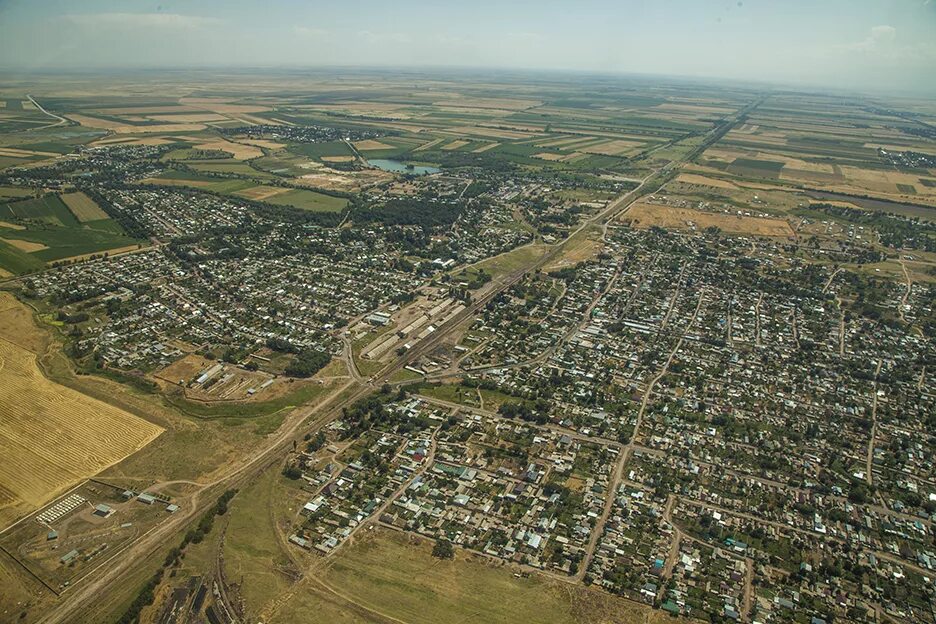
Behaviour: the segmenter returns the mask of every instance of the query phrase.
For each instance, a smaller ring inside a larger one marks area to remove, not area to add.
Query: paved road
[[[46,115],[54,118],[58,120],[56,123],[43,126],[36,128],[31,128],[26,131],[31,131],[53,127],[68,123],[67,119],[48,111],[39,104],[32,96],[27,94],[28,99],[38,110]]]

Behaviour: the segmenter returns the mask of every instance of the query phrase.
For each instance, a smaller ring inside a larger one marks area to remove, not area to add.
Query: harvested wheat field
[[[644,228],[655,226],[674,229],[703,229],[715,226],[725,233],[734,234],[779,237],[794,237],[794,233],[788,222],[784,220],[761,217],[735,215],[724,213],[716,213],[662,205],[638,203],[634,205],[620,218],[635,227]]]
[[[481,146],[473,150],[472,149],[472,153],[482,153],[486,151],[495,148],[501,144],[498,142],[489,143]]]
[[[69,118],[83,126],[93,128],[111,130],[118,134],[155,133],[193,132],[205,129],[205,125],[188,123],[145,125],[136,126],[80,114],[68,114]]]
[[[90,198],[81,191],[61,195],[61,199],[79,222],[86,222],[107,219],[108,215]]]
[[[37,367],[35,354],[0,338],[0,457],[0,526],[4,526],[17,517],[42,505],[78,482],[97,473],[143,447],[159,435],[163,429],[131,414],[46,379]]]
[[[441,146],[440,150],[450,151],[459,149],[470,143],[470,141],[459,139],[446,144],[446,145]]]
[[[227,152],[232,154],[235,160],[247,160],[262,157],[264,152],[259,148],[255,146],[220,139],[211,141],[198,143],[194,147],[204,150],[217,150]]]
[[[551,161],[559,161],[563,160],[567,155],[563,154],[549,152],[543,152],[532,155],[542,160]]]
[[[376,150],[393,149],[394,146],[386,144],[376,140],[370,139],[363,140],[354,142],[353,144],[358,150],[365,151]]]
[[[0,238],[3,241],[11,245],[17,249],[24,252],[29,253],[46,249],[49,247],[43,244],[25,240],[6,238]]]
[[[594,145],[575,148],[579,151],[592,154],[605,155],[617,155],[631,151],[642,147],[644,143],[634,141],[620,140],[612,140]]]
[[[739,187],[730,181],[707,177],[694,174],[680,174],[676,179],[677,182],[683,182],[689,184],[694,184],[732,190],[738,189]]]

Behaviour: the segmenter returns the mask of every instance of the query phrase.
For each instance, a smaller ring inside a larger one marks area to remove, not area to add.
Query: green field
[[[531,265],[546,253],[545,245],[531,244],[522,246],[505,253],[486,259],[471,266],[475,269],[484,269],[493,279]],[[455,275],[456,279],[461,272]]]
[[[83,223],[79,222],[57,195],[51,194],[38,198],[12,202],[0,205],[0,220],[23,229],[0,226],[0,238],[6,239],[0,248],[0,267],[16,274],[40,269],[46,262],[138,244],[138,240],[127,236],[116,222],[110,219],[104,219]],[[31,251],[17,249],[11,240],[46,247]]]
[[[295,189],[271,197],[263,201],[278,205],[287,205],[314,212],[340,212],[348,205],[348,199],[337,197],[302,189]]]

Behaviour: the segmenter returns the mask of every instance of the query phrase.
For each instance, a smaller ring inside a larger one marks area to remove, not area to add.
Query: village
[[[634,187],[618,181],[594,190],[532,174],[514,177],[471,171],[400,179],[366,190],[348,212],[330,222],[216,193],[198,193],[162,185],[103,185],[90,176],[86,191],[150,240],[136,250],[63,264],[23,279],[23,295],[64,329],[69,354],[83,366],[152,385],[148,392],[177,386],[190,401],[264,401],[293,379],[311,377],[336,361],[341,374],[364,385],[414,352],[404,368],[285,455],[283,474],[302,490],[289,529],[289,546],[310,557],[332,558],[369,526],[417,536],[566,583],[585,584],[680,615],[717,621],[782,622],[881,621],[936,622],[936,479],[933,461],[933,336],[910,327],[931,325],[936,291],[931,282],[905,282],[861,265],[886,257],[873,227],[822,220],[816,210],[798,224],[817,239],[721,232],[718,227],[647,228],[626,212],[599,220],[612,206],[608,194]],[[149,180],[159,148],[103,148],[87,153],[79,166]],[[561,241],[589,234],[589,253],[529,270],[500,268],[485,261],[528,248],[563,250]],[[744,225],[771,215],[648,193],[645,205],[727,215]],[[440,328],[458,325],[450,339],[420,350]],[[169,500],[153,499],[173,514]],[[66,583],[63,566],[52,577]]]

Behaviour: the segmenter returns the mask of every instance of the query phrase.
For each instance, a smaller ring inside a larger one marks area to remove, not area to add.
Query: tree
[[[436,541],[432,551],[432,556],[442,559],[452,559],[454,556],[454,548],[451,542],[446,539],[441,539]]]

